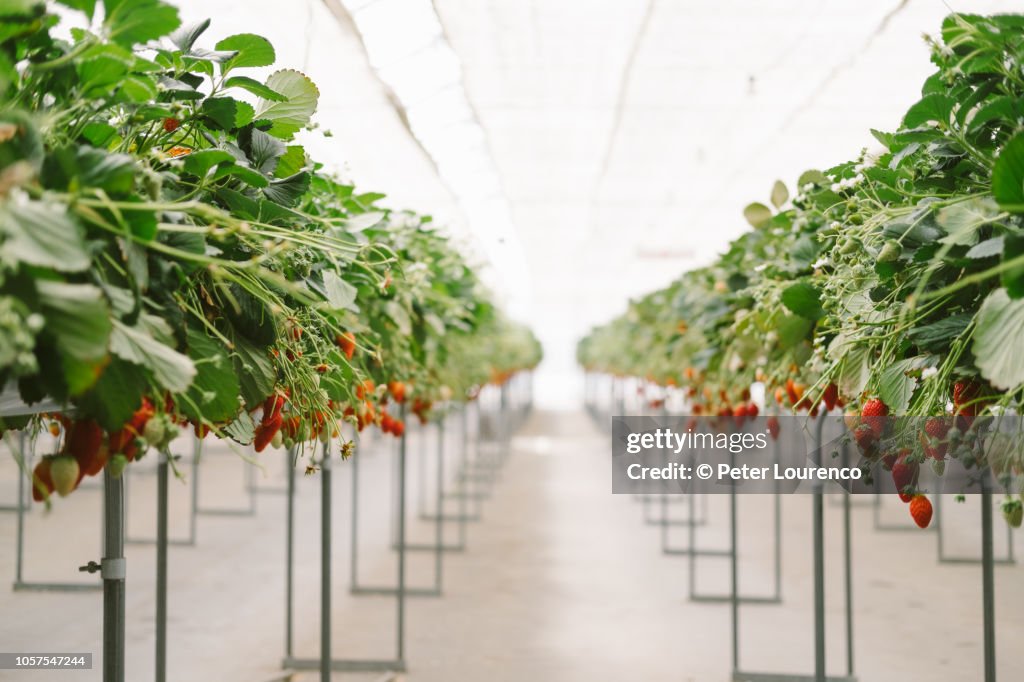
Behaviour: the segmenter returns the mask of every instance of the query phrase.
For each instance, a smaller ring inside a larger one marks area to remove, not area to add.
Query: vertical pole
[[[469,487],[466,483],[465,477],[468,471],[468,417],[469,403],[464,403],[460,412],[460,429],[461,433],[460,442],[460,467],[463,483],[458,487],[459,493],[459,515],[460,519],[459,534],[459,544],[464,547],[466,543]]]
[[[168,453],[161,451],[158,456],[158,471],[156,567],[156,615],[155,650],[156,682],[165,682],[166,678],[167,599],[168,541]]]
[[[102,562],[104,601],[103,652],[103,682],[125,682],[125,569],[124,548],[123,481],[112,476],[107,467],[104,472],[104,557]]]
[[[775,554],[774,558],[775,578],[775,596],[781,601],[782,595],[782,532],[781,509],[781,494],[779,490],[780,483],[776,478],[775,485],[775,490],[773,503],[774,509]],[[781,447],[777,439],[773,441],[774,462],[777,466],[780,462],[781,456]]]
[[[407,437],[404,431],[399,440],[398,493],[398,517],[397,521],[398,561],[398,570],[397,623],[397,661],[404,661],[405,602],[406,525],[406,477]],[[406,408],[404,402],[400,407],[400,417],[403,423],[406,419]]]
[[[443,495],[444,473],[444,458],[445,454],[444,443],[444,415],[437,421],[437,453],[436,504],[435,540],[436,544],[435,561],[435,571],[437,588],[440,592],[443,583],[442,578],[444,543],[444,514]]]
[[[736,484],[734,480],[730,486],[729,500],[730,504],[730,558],[731,580],[731,601],[732,656],[733,672],[739,670],[739,594],[738,589],[737,502]],[[735,468],[735,457],[730,448],[730,466]],[[694,549],[691,545],[691,554]]]
[[[198,498],[198,482],[199,460],[201,456],[203,441],[197,437],[194,437],[193,444],[193,453],[191,466],[192,474],[191,501],[190,526],[190,537],[194,544],[197,540],[197,520]]]
[[[331,527],[331,461],[329,455],[329,443],[324,443],[322,448],[321,477],[322,484],[321,493],[321,627],[320,658],[320,682],[330,682],[331,672],[331,570],[332,566]]]
[[[994,577],[992,494],[990,472],[986,471],[982,477],[982,578],[983,584],[984,682],[995,682],[996,678],[995,606],[994,594],[995,590]]]
[[[511,430],[509,422],[508,407],[508,399],[507,382],[500,385],[500,402],[499,407],[500,421],[499,434],[501,446],[500,457],[501,455],[501,464],[504,464],[508,457],[509,453],[509,440],[511,436]]]
[[[696,507],[695,500],[696,494],[691,483],[691,490],[687,500],[688,507],[687,514],[688,550],[687,556],[688,560],[688,581],[689,595],[691,599],[694,597],[696,589],[696,523],[695,519]]]
[[[852,678],[854,671],[853,614],[853,595],[852,568],[851,499],[852,492],[848,490],[844,496],[843,513],[844,537],[844,563],[846,627],[847,661],[847,675]],[[846,469],[849,465],[849,444],[844,440],[841,447],[842,466]]]
[[[289,448],[287,452],[288,459],[287,482],[287,508],[286,512],[287,522],[286,545],[286,620],[285,653],[286,658],[291,658],[293,654],[293,609],[294,587],[294,529],[295,471],[294,449]]]
[[[360,457],[358,452],[352,459],[352,472],[351,476],[352,480],[352,509],[350,526],[351,530],[350,534],[351,540],[350,565],[350,583],[354,588],[358,583],[358,542],[359,528],[358,521],[359,499],[359,481]]]
[[[27,439],[24,429],[19,434],[19,446],[22,463],[23,471],[19,471],[18,485],[17,526],[16,571],[15,585],[21,584],[22,580],[23,566],[24,517],[27,504],[25,501],[25,485],[26,477],[30,482],[30,486],[34,485],[32,461],[26,453],[26,445]]]
[[[815,682],[826,682],[825,671],[825,607],[824,562],[823,497],[823,481],[817,478],[812,482],[813,488],[813,542],[815,645]],[[816,420],[813,445],[813,460],[816,468],[822,464],[821,446],[822,442],[822,431],[826,412],[822,411]]]

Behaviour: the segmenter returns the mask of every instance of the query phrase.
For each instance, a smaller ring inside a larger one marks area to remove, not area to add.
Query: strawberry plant
[[[275,440],[293,445],[334,433],[347,408],[359,407],[359,428],[378,423],[383,393],[357,399],[355,390],[367,380],[404,383],[406,394],[432,402],[467,399],[497,371],[506,375],[536,365],[540,352],[530,333],[500,317],[466,260],[428,217],[383,208],[381,194],[362,192],[325,174],[300,143],[310,133],[320,91],[304,74],[285,67],[258,81],[250,70],[274,65],[276,51],[265,38],[247,33],[208,40],[209,21],[182,27],[176,8],[158,0],[62,1],[83,20],[65,41],[53,31],[59,19],[41,2],[23,0],[0,8],[0,350],[0,386],[29,407],[55,402],[68,417],[60,454],[37,478],[37,488],[65,493],[75,467],[91,476],[107,465],[121,469],[151,446],[165,447],[175,424],[263,448]],[[26,427],[29,417],[6,417],[0,429]]]
[[[1009,488],[1024,468],[1020,447],[986,448],[976,417],[1020,413],[1024,397],[1024,74],[1024,16],[951,14],[928,44],[936,69],[894,132],[872,131],[879,148],[823,171],[811,170],[799,177],[793,195],[781,182],[772,187],[769,204],[751,203],[743,213],[753,229],[739,237],[710,265],[688,272],[668,287],[631,303],[625,315],[594,331],[578,345],[578,360],[586,369],[646,378],[685,389],[695,412],[717,413],[740,402],[752,382],[763,382],[780,407],[817,414],[819,409],[848,408],[855,418],[851,427],[863,453],[873,458],[887,454],[877,447],[888,416],[921,416],[914,433],[903,439],[914,467],[928,456],[938,472],[947,453],[970,467],[989,464]],[[955,422],[937,421],[922,429],[925,418],[955,415]]]

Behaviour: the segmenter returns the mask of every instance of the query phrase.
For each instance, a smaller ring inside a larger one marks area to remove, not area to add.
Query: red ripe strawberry
[[[913,486],[918,472],[918,467],[917,463],[910,460],[908,455],[905,451],[898,458],[892,468],[892,477],[898,492],[905,493]]]
[[[79,466],[80,474],[92,476],[100,472],[105,464],[106,457],[102,450],[104,434],[99,425],[91,420],[79,420],[72,423],[65,446],[65,452],[75,458]]]
[[[861,423],[854,431],[854,436],[859,448],[864,456],[869,457],[873,456],[877,445],[878,437],[870,426]]]
[[[755,419],[759,413],[759,409],[757,405],[750,401],[747,405],[747,417],[751,419]]]
[[[733,409],[733,415],[737,429],[741,429],[748,414],[746,405],[741,404]]]
[[[900,453],[889,451],[883,455],[882,460],[883,468],[891,472],[896,462],[899,455],[906,451],[900,451]]]
[[[276,418],[280,417],[283,407],[286,401],[286,396],[280,393],[274,393],[265,400],[263,407],[263,414],[260,422],[264,424],[271,422]]]
[[[283,422],[281,414],[277,413],[268,421],[262,423],[257,427],[253,443],[256,452],[262,452],[273,439],[281,428]]]
[[[884,431],[885,425],[885,418],[888,414],[888,406],[879,398],[871,398],[863,405],[861,413],[862,423],[868,424],[877,437],[881,437]]]
[[[980,392],[980,384],[974,379],[962,379],[955,382],[953,388],[953,401],[954,407],[958,410],[966,404],[976,399]],[[968,406],[968,410],[972,406]]]
[[[163,127],[164,131],[168,133],[172,133],[180,127],[180,122],[177,118],[169,117],[164,119],[163,123]]]
[[[827,411],[832,411],[838,403],[838,386],[834,383],[830,383],[826,388],[823,393],[822,399]]]
[[[381,430],[385,433],[391,433],[393,427],[394,421],[390,414],[383,410],[380,422],[380,426]]]
[[[326,374],[329,370],[329,365],[322,363],[315,367],[315,370],[320,374]]]
[[[32,497],[35,502],[41,502],[49,498],[55,489],[54,483],[51,476],[50,463],[50,459],[44,458],[36,465],[33,472],[32,491]]]
[[[356,336],[351,332],[346,332],[336,337],[336,343],[339,347],[347,359],[351,360],[356,350]]]
[[[301,421],[299,417],[294,415],[282,419],[282,426],[281,428],[284,435],[290,438],[295,438],[299,431]]]
[[[921,435],[922,444],[927,455],[937,460],[941,460],[945,458],[948,446],[946,439],[950,426],[946,419],[939,417],[931,417],[926,422],[924,431]]]
[[[388,383],[388,391],[397,403],[404,403],[406,396],[406,385],[400,381],[392,381]]]
[[[909,510],[913,519],[918,526],[923,529],[928,527],[932,518],[933,510],[930,500],[925,495],[916,495],[910,500]]]
[[[766,421],[766,426],[768,431],[772,438],[772,439],[777,440],[779,435],[780,429],[780,423],[777,417],[773,416],[769,416]]]
[[[396,437],[400,437],[404,435],[405,426],[403,421],[397,419],[393,421],[391,433]]]
[[[362,400],[372,393],[376,390],[375,382],[371,379],[367,379],[355,387],[355,394],[358,399]]]
[[[787,379],[785,386],[785,391],[790,404],[794,406],[798,403],[801,397],[796,388],[796,385],[792,379]]]
[[[199,422],[194,422],[193,424],[195,436],[201,440],[204,439],[209,434],[210,430],[210,426],[206,424]]]

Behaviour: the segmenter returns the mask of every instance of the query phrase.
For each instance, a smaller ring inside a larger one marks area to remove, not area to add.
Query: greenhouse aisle
[[[468,552],[445,555],[443,598],[409,599],[407,653],[409,682],[496,681],[585,682],[628,679],[721,682],[730,672],[729,609],[725,606],[687,601],[687,560],[660,556],[658,528],[643,525],[643,505],[631,497],[609,495],[608,440],[584,414],[536,412],[513,439],[513,452],[491,499],[483,504],[483,522],[469,525]],[[276,493],[260,494],[254,518],[199,517],[197,547],[171,547],[169,680],[268,681],[280,678],[284,620],[284,499]],[[857,667],[862,679],[891,680],[894,671],[928,670],[928,680],[942,682],[975,679],[980,665],[980,577],[976,566],[939,566],[935,560],[935,534],[918,532],[878,532],[872,529],[870,508],[858,505],[854,514],[854,548],[860,557],[855,569]],[[809,497],[784,497],[783,605],[742,608],[742,665],[746,670],[804,672],[811,670]],[[392,654],[393,599],[348,596],[349,465],[342,465],[335,480],[335,647],[337,656],[383,658]],[[49,518],[35,510],[28,518],[27,570],[35,580],[65,579],[98,550],[99,490],[88,488],[56,505]],[[26,651],[45,639],[49,648],[98,652],[101,639],[99,594],[15,594],[0,590],[0,612],[22,614],[9,646]],[[319,616],[319,477],[299,477],[296,505],[296,654],[316,656]],[[129,546],[128,674],[136,682],[153,679],[153,547]],[[740,498],[742,592],[764,594],[771,590],[771,497]],[[1024,620],[1012,605],[1024,602],[1021,566],[997,566],[999,669],[1002,679],[1020,679],[1024,670],[1014,644],[1024,639]],[[394,554],[387,549],[386,496],[362,499],[360,576],[371,585],[393,580]],[[840,507],[826,506],[830,672],[841,672],[845,655],[842,632]],[[200,495],[203,507],[245,505],[241,462],[223,446],[214,446],[202,469]],[[362,448],[361,489],[387,490],[394,442],[376,437]],[[951,510],[946,530],[950,553],[970,554],[976,518],[967,508]],[[709,497],[701,546],[724,547],[727,497]],[[697,576],[701,592],[724,592],[728,566],[718,558],[702,561]],[[410,498],[419,507],[423,435],[415,428],[410,443]],[[188,486],[172,485],[172,536],[186,533]],[[429,555],[410,555],[410,585],[429,586],[434,576]],[[132,473],[132,499],[151,496],[152,476],[144,461]],[[146,535],[153,517],[137,502],[130,507],[130,528],[136,536]],[[284,463],[271,452],[261,487],[278,488]],[[416,520],[409,525],[411,542],[430,543],[434,525]],[[898,501],[885,498],[881,514],[886,523],[906,522]],[[0,515],[0,543],[14,547],[14,514]],[[61,681],[98,681],[98,672],[66,672]],[[13,577],[13,551],[0,553],[0,572]],[[18,674],[17,682],[54,679],[43,672]],[[336,675],[337,680],[376,681],[380,675]],[[315,682],[317,675],[287,677],[290,682]],[[12,466],[0,471],[6,495]],[[1005,536],[997,536],[997,556],[1006,552]],[[67,558],[41,565],[46,552]],[[670,539],[677,547],[686,541],[681,530]]]

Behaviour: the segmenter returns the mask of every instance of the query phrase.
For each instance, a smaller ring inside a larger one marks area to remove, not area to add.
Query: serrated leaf
[[[219,51],[230,51],[237,52],[236,56],[226,62],[222,66],[222,74],[236,68],[261,67],[272,65],[276,59],[274,47],[266,38],[255,34],[244,33],[227,37],[218,42],[214,47]]]
[[[385,310],[388,316],[395,324],[400,334],[408,336],[412,334],[412,322],[408,312],[401,304],[393,300],[389,300],[385,305]]]
[[[224,88],[240,88],[266,100],[278,102],[286,101],[287,97],[254,79],[249,77],[241,76],[234,76],[227,79],[224,84]]]
[[[93,388],[76,402],[85,412],[94,417],[104,430],[113,431],[122,427],[139,407],[143,395],[149,391],[150,385],[143,367],[115,358],[105,368]]]
[[[919,367],[923,360],[918,357],[896,362],[883,369],[879,377],[878,389],[880,398],[884,401],[889,408],[890,414],[899,415],[905,414],[918,383],[918,379],[912,376],[908,376],[907,372]]]
[[[286,97],[287,101],[260,100],[256,108],[255,118],[271,121],[272,127],[268,132],[278,138],[289,139],[303,127],[307,125],[316,109],[319,93],[314,83],[302,73],[292,70],[283,70],[272,73],[264,85]]]
[[[184,158],[184,171],[203,179],[211,169],[220,164],[225,162],[234,163],[234,157],[229,153],[223,150],[217,149],[204,149],[206,150],[195,151]]]
[[[176,401],[185,415],[193,419],[202,418],[213,423],[224,422],[234,418],[240,407],[240,389],[239,380],[224,344],[216,341],[203,332],[190,328],[187,335],[188,353],[196,369],[195,377],[185,395],[189,400]]]
[[[348,232],[357,233],[378,225],[386,217],[386,213],[377,211],[373,211],[357,215],[347,219],[345,222],[345,228]]]
[[[236,125],[239,102],[233,98],[225,97],[215,97],[204,100],[201,107],[201,113],[214,122],[218,127],[228,131],[235,129]]]
[[[784,305],[790,310],[800,316],[812,321],[815,321],[824,315],[821,303],[819,290],[813,285],[808,282],[797,282],[784,289],[781,297]]]
[[[330,307],[337,310],[351,310],[358,312],[354,305],[357,297],[357,289],[332,271],[326,269],[323,273],[323,281],[327,302]]]
[[[965,255],[967,258],[976,259],[988,258],[1000,255],[1003,251],[1004,244],[1004,240],[1003,236],[999,236],[988,239],[977,244],[967,251]]]
[[[915,129],[927,123],[937,123],[943,128],[948,127],[954,103],[947,95],[937,93],[927,95],[910,107],[903,119],[903,129]]]
[[[243,400],[248,411],[254,409],[269,395],[273,392],[277,375],[272,362],[267,355],[265,349],[254,345],[239,334],[235,333],[232,338],[235,352],[233,357],[235,368],[240,380],[240,389]]]
[[[1024,213],[1024,133],[1019,133],[1006,144],[996,160],[992,175],[992,193],[996,200],[1003,209],[1015,213]]]
[[[743,212],[744,217],[750,225],[756,228],[771,219],[772,215],[772,211],[766,206],[760,203],[755,202],[746,206]]]
[[[940,209],[936,217],[936,221],[948,234],[939,241],[946,244],[961,245],[972,245],[977,244],[979,237],[979,229],[997,218],[1000,214],[998,207],[989,197],[978,197],[967,201],[958,202]]]
[[[1017,390],[1024,381],[1024,311],[1024,299],[1012,300],[1005,289],[999,288],[991,292],[986,298],[977,314],[977,322],[972,349],[976,363],[983,377],[996,388],[1007,390]]]
[[[105,0],[106,17],[104,23],[107,29],[109,39],[126,47],[130,47],[166,36],[179,27],[181,22],[176,8],[155,0]]]
[[[236,177],[251,186],[257,188],[266,188],[269,184],[268,179],[255,170],[238,164],[221,166],[213,173],[212,180],[218,180],[224,177],[231,176]],[[237,206],[233,202],[234,196],[227,201],[234,211]],[[258,216],[254,213],[248,217],[255,220]],[[247,201],[252,202],[251,199],[246,198]],[[253,209],[257,205],[253,202]]]
[[[1002,271],[1000,276],[1002,284],[1011,298],[1017,299],[1024,297],[1024,266],[1018,265],[1013,267],[1008,267]],[[1002,260],[1004,264],[1014,261],[1024,256],[1024,236],[1015,235],[1006,235],[1004,242],[1004,250],[1002,256]]]
[[[770,198],[772,203],[776,209],[780,209],[785,204],[789,197],[789,193],[785,185],[782,181],[777,180],[774,184],[772,189]]]
[[[305,172],[300,172],[288,178],[272,180],[263,191],[266,198],[275,203],[288,207],[294,207],[302,196],[308,191],[310,183],[310,174]]]
[[[155,81],[149,76],[142,76],[134,74],[128,74],[122,79],[119,91],[120,97],[131,102],[138,103],[148,102],[154,100],[158,97],[158,92]]]
[[[172,33],[169,38],[171,42],[183,52],[189,52],[198,38],[201,35],[209,28],[211,22],[210,18],[205,20],[182,27]]]
[[[37,280],[36,287],[42,314],[45,320],[45,330],[51,335],[62,352],[84,362],[94,362],[106,356],[111,330],[110,312],[101,290],[97,287],[87,284],[71,284],[55,281]]]
[[[820,171],[811,169],[813,170],[808,170],[801,174],[797,182],[798,191],[802,191],[807,184],[822,186],[827,186],[831,184],[827,176]]]
[[[279,158],[284,155],[286,148],[283,142],[260,130],[252,130],[249,159],[254,168],[267,175],[271,175],[275,172]]]
[[[0,259],[14,267],[21,263],[50,268],[64,272],[74,272],[85,270],[91,263],[80,228],[67,213],[65,206],[48,202],[30,201],[25,203],[7,202],[6,206],[0,207],[0,235],[3,239]]]
[[[975,132],[983,126],[993,121],[1002,120],[1012,122],[1017,114],[1017,99],[1004,95],[993,99],[978,109],[974,115],[969,118],[968,125],[970,131]]]
[[[964,332],[970,324],[973,318],[973,314],[959,313],[910,330],[908,336],[919,346],[928,350],[937,350],[947,345]]]
[[[154,338],[149,332],[138,327],[131,327],[114,319],[110,342],[110,349],[113,354],[128,362],[147,368],[161,387],[175,393],[182,393],[188,389],[196,373],[196,368],[190,358]]]
[[[277,168],[274,172],[275,176],[282,179],[293,175],[304,169],[306,165],[306,156],[304,148],[300,146],[295,145],[287,147],[285,153],[278,160]]]
[[[223,428],[224,433],[233,440],[242,445],[248,445],[252,443],[254,438],[256,425],[250,414],[243,410],[238,414],[236,418]]]
[[[58,0],[59,4],[78,10],[86,14],[90,21],[91,21],[95,12],[96,0]],[[35,4],[34,1],[28,4]]]

